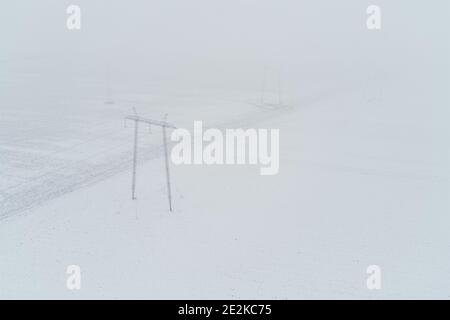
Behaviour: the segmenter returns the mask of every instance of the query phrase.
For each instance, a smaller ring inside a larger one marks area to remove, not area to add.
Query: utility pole
[[[268,81],[268,69],[267,65],[264,69],[263,77],[261,94],[260,99],[260,104],[263,108],[264,106],[269,107],[283,107],[283,94],[282,72],[281,67],[277,70],[279,71],[273,70],[269,73],[269,78],[274,80]],[[270,94],[269,98],[270,98],[268,102],[265,102],[266,92],[268,88],[269,87]],[[275,85],[276,89],[274,87]]]
[[[170,176],[169,165],[168,154],[168,150],[166,132],[166,126],[162,126],[163,134],[163,139],[165,158],[166,178],[169,205],[169,209],[172,213],[172,198],[171,191]],[[168,114],[167,116],[167,112],[164,117],[164,122],[166,121]]]
[[[137,156],[138,136],[138,130],[139,122],[136,120],[134,120],[135,124],[134,129],[134,141],[133,160],[133,164],[132,183],[132,200],[135,200],[136,198],[135,192],[136,186],[136,176]]]
[[[132,190],[132,199],[135,200],[135,192],[136,172],[137,156],[138,124],[140,122],[148,124],[149,126],[153,125],[158,126],[162,128],[165,163],[166,174],[167,190],[169,206],[169,210],[172,211],[172,199],[170,178],[169,163],[168,154],[167,135],[166,130],[167,128],[176,129],[176,127],[170,123],[166,122],[167,114],[165,116],[163,121],[155,120],[141,117],[136,114],[125,117],[126,120],[131,120],[135,122],[134,148],[133,161],[133,167]]]
[[[112,105],[110,104],[114,104],[114,101],[112,95],[111,73],[111,64],[108,62],[106,66],[106,84],[105,93],[106,97],[105,104]]]
[[[278,73],[278,106],[281,107],[282,105],[282,91],[280,90],[282,90],[281,86],[282,88],[281,77],[281,67]]]
[[[267,67],[265,67],[264,70],[263,79],[261,95],[260,100],[261,106],[265,105],[264,104],[264,96],[266,88],[267,69]]]

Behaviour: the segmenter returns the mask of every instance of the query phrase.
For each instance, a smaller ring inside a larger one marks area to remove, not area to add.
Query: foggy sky
[[[30,70],[43,68],[49,72],[73,71],[88,77],[104,77],[105,68],[111,68],[116,82],[127,74],[142,77],[152,76],[156,79],[185,79],[190,82],[200,79],[202,83],[223,80],[231,86],[240,81],[249,83],[257,80],[264,67],[282,68],[289,78],[295,79],[317,75],[318,79],[326,80],[328,72],[343,73],[350,68],[383,68],[389,71],[401,64],[436,69],[436,76],[445,77],[449,69],[449,30],[448,26],[449,4],[446,0],[422,1],[372,1],[350,0],[341,1],[283,0],[158,0],[113,0],[78,0],[68,1],[46,0],[35,1],[17,0],[2,4],[0,15],[0,62],[4,70],[16,63],[30,66]],[[69,32],[66,27],[66,8],[71,4],[80,5],[82,12],[82,30]],[[375,32],[366,29],[366,8],[373,3],[382,8],[382,30]]]

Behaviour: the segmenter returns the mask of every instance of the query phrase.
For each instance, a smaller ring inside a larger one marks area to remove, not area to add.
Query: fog
[[[450,89],[450,2],[446,0],[423,1],[419,0],[158,0],[3,0],[0,15],[0,297],[63,298],[277,298],[448,298],[450,260],[448,250],[450,157],[448,153]],[[160,127],[148,129],[149,119],[165,119],[179,128],[189,128],[199,119],[211,128],[276,128],[280,133],[279,175],[262,177],[253,166],[176,166],[166,159],[163,167],[165,136]],[[382,291],[369,291],[365,280],[367,266],[379,265],[387,276]],[[83,289],[78,296],[66,286],[66,268],[74,263],[83,269]],[[372,4],[381,7],[381,30],[368,30],[366,9]],[[69,5],[81,7],[81,30],[69,30],[66,25]],[[170,190],[169,166],[171,170],[174,212],[167,212],[166,190]],[[132,173],[137,171],[137,199],[130,198]],[[143,125],[123,121],[132,113]]]
[[[16,64],[43,72],[41,81],[54,77],[58,85],[62,85],[59,75],[71,78],[75,75],[103,81],[107,72],[115,84],[146,81],[154,84],[183,87],[195,86],[198,91],[211,86],[222,89],[250,89],[259,87],[264,67],[283,71],[283,76],[296,92],[309,81],[336,82],[336,76],[342,81],[356,70],[384,70],[395,73],[399,65],[410,64],[448,70],[449,40],[448,16],[449,6],[448,1],[434,1],[425,7],[420,1],[376,1],[383,10],[382,31],[370,32],[366,27],[366,8],[373,2],[354,0],[338,1],[244,0],[214,1],[209,0],[129,1],[50,1],[18,1],[2,4],[0,20],[0,59],[4,71]],[[66,27],[67,14],[66,9],[71,3],[81,7],[81,31],[69,31]],[[447,76],[435,69],[435,76]]]

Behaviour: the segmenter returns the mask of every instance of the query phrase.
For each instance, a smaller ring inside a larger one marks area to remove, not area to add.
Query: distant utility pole
[[[282,86],[281,71],[281,67],[278,73],[278,106],[281,107],[282,105]]]
[[[170,123],[166,122],[167,114],[165,116],[163,121],[155,120],[141,117],[136,114],[125,117],[126,120],[131,120],[135,122],[134,144],[133,157],[133,165],[132,188],[132,199],[135,200],[136,176],[137,156],[138,126],[139,122],[145,123],[149,125],[149,127],[152,125],[158,126],[162,128],[163,136],[163,141],[165,161],[166,176],[167,188],[168,199],[169,205],[169,210],[172,211],[172,201],[171,188],[170,177],[169,164],[168,153],[167,138],[166,129],[169,128],[176,129],[176,127]]]
[[[134,141],[133,160],[133,164],[132,183],[132,200],[135,200],[136,198],[135,194],[136,184],[136,177],[137,157],[138,137],[138,132],[139,122],[135,120],[134,135]]]
[[[283,105],[282,78],[281,70],[281,66],[278,70],[277,75],[276,86],[278,104],[274,101],[273,103],[269,101],[268,103],[265,102],[265,98],[267,89],[268,68],[266,66],[264,69],[262,85],[262,89],[260,99],[260,104],[261,106],[282,107]],[[269,75],[273,78],[275,74],[273,72]],[[272,90],[272,96],[276,95],[275,94],[274,90]],[[273,87],[273,82],[272,80],[270,87]],[[274,100],[273,96],[271,100]]]
[[[114,101],[112,95],[111,73],[111,65],[108,63],[106,67],[106,86],[105,91],[106,97],[105,104],[114,104]]]
[[[267,67],[265,67],[264,70],[263,80],[262,84],[262,88],[260,100],[261,106],[265,105],[264,104],[264,96],[266,88],[266,83],[267,71]]]

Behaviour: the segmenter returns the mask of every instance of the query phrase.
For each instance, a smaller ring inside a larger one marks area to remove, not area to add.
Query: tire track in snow
[[[3,221],[63,195],[99,182],[109,178],[117,174],[131,169],[132,165],[132,154],[131,149],[124,148],[120,154],[113,159],[109,158],[97,164],[86,164],[87,159],[68,165],[63,165],[52,171],[39,176],[38,178],[33,178],[17,187],[17,191],[11,193],[6,190],[2,190],[0,197],[0,221]],[[284,114],[288,109],[271,109],[259,108],[258,111],[249,113],[215,125],[220,128],[244,127],[250,124],[271,119],[277,115]],[[140,146],[139,153],[141,155],[138,160],[139,164],[161,157],[163,154],[163,146],[154,144],[147,146]],[[120,148],[126,144],[131,146],[131,139],[125,139],[123,143],[113,146],[113,148]],[[104,156],[101,152],[98,156]],[[169,144],[171,147],[174,143]]]

